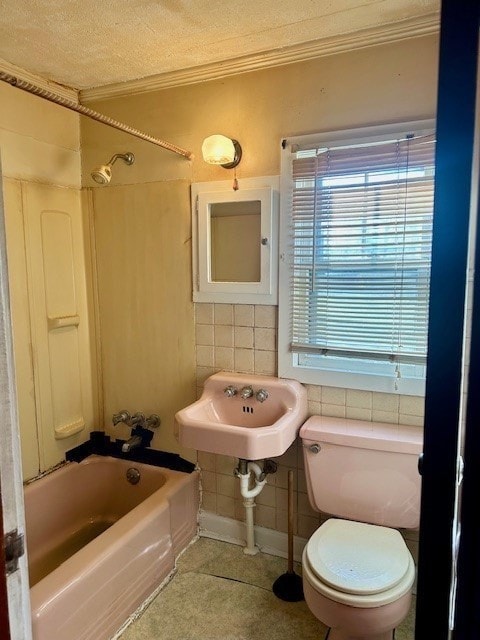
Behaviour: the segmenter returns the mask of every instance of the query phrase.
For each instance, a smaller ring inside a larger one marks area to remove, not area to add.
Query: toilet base
[[[347,634],[343,631],[338,629],[334,629],[330,628],[325,640],[394,640],[394,632],[390,631],[378,634],[365,636],[365,635],[360,636]]]
[[[411,592],[409,591],[398,599],[388,604],[377,607],[368,608],[354,607],[331,600],[315,589],[309,580],[309,569],[304,561],[303,568],[303,584],[306,603],[313,615],[330,628],[328,640],[394,640],[394,629],[404,620],[408,613],[411,601]]]

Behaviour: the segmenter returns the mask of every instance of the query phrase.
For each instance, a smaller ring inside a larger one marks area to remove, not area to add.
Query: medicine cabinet
[[[242,179],[238,191],[232,190],[232,181],[197,183],[192,185],[193,275],[193,300],[199,302],[237,303],[244,304],[277,304],[278,241],[278,177]]]

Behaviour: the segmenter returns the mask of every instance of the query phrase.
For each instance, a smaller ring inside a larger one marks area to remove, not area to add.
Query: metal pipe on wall
[[[92,119],[151,143],[166,149],[184,157],[191,161],[194,157],[192,153],[171,143],[161,140],[102,114],[80,104],[26,81],[6,72],[0,71],[0,80],[20,89],[81,114]]]

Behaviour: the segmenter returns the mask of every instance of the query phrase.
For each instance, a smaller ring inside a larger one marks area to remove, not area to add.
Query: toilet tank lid
[[[300,437],[304,440],[362,448],[420,455],[423,447],[423,429],[419,427],[339,418],[316,415],[309,417],[300,430]]]

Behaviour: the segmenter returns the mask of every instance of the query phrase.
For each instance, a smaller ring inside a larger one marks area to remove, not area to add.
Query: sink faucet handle
[[[112,418],[112,422],[114,426],[120,423],[124,423],[128,425],[130,425],[131,417],[130,413],[125,410],[123,410],[116,414],[113,414]]]
[[[224,389],[224,393],[228,398],[233,397],[237,394],[237,390],[234,386],[230,385]]]
[[[254,393],[252,387],[250,386],[247,386],[243,387],[240,393],[240,394],[243,399],[247,399],[253,396]]]
[[[150,429],[154,429],[160,426],[161,421],[159,416],[156,414],[151,414],[145,421],[145,427]]]
[[[256,398],[259,402],[263,403],[268,397],[269,396],[268,391],[264,389],[261,389],[256,392]]]
[[[145,425],[146,418],[144,413],[136,412],[131,418],[130,422],[130,426],[134,427],[138,425],[143,426]]]

